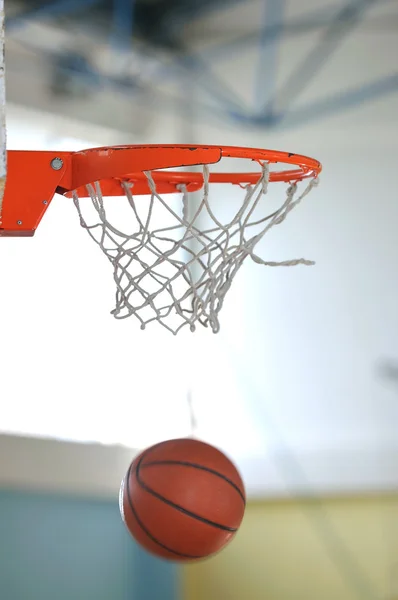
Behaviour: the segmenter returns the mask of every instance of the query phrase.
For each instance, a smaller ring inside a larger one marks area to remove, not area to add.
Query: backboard
[[[6,138],[5,115],[5,64],[4,41],[4,0],[0,0],[0,222],[1,220],[1,213],[6,177]]]

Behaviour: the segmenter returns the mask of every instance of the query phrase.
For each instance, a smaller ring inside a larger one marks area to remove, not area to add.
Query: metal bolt
[[[44,200],[43,199],[43,204],[46,205],[48,204],[48,201]]]
[[[19,226],[22,225],[22,221],[20,220],[18,220],[17,223]]]
[[[51,162],[51,168],[56,171],[62,169],[63,165],[64,164],[62,159],[58,157],[55,157]]]

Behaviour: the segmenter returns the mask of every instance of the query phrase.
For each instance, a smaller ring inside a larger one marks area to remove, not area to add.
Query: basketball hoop
[[[0,221],[0,236],[32,236],[56,192],[72,198],[82,225],[111,262],[116,289],[116,305],[112,313],[119,320],[135,315],[143,330],[149,322],[156,321],[174,333],[186,325],[194,332],[197,322],[217,332],[219,328],[218,316],[233,279],[248,256],[260,264],[271,266],[289,266],[314,264],[301,258],[278,263],[265,261],[254,253],[255,246],[273,226],[281,223],[289,213],[314,187],[321,169],[320,163],[314,159],[286,152],[224,146],[148,145],[97,148],[71,153],[8,151],[9,172]],[[233,184],[242,188],[242,199],[233,214],[226,219],[217,216],[214,195],[214,184]],[[209,166],[228,158],[243,159],[259,164],[256,172],[211,172]],[[284,197],[279,207],[267,210],[270,183],[286,183]],[[121,228],[117,221],[121,201],[130,211]],[[164,170],[201,165],[201,172]],[[174,208],[167,198],[169,194],[178,194],[178,206]],[[156,224],[156,211],[164,217]],[[21,181],[25,183],[24,194],[20,193]],[[301,191],[298,185],[304,180],[306,184]],[[278,165],[288,165],[284,170],[278,170]],[[113,211],[116,222],[110,217]]]

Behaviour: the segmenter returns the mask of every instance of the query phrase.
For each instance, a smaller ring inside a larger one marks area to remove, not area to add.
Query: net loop
[[[112,312],[116,320],[136,316],[143,330],[150,323],[156,321],[174,334],[186,326],[194,332],[198,323],[216,333],[220,330],[219,316],[226,296],[236,275],[248,256],[256,263],[271,267],[280,266],[312,265],[313,261],[301,258],[278,262],[261,259],[254,251],[257,244],[272,227],[281,224],[317,183],[317,178],[311,180],[299,195],[297,182],[288,183],[283,204],[271,213],[267,212],[267,200],[269,192],[270,169],[268,162],[262,162],[258,183],[243,186],[244,196],[240,206],[228,221],[218,216],[217,203],[211,195],[215,187],[209,185],[210,174],[208,165],[203,165],[203,186],[198,197],[187,191],[187,185],[178,185],[178,199],[164,198],[158,193],[153,172],[144,172],[150,192],[149,200],[141,195],[134,196],[134,183],[121,180],[124,198],[104,198],[98,182],[87,185],[84,198],[75,191],[73,197],[81,225],[101,249],[111,264],[116,288],[115,307]],[[119,210],[121,201],[128,209],[128,233],[124,232],[110,214]]]

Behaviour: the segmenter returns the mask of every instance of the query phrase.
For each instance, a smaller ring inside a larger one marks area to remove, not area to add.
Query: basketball
[[[125,525],[136,541],[148,551],[162,558],[178,561],[192,561],[202,559],[218,552],[228,544],[236,534],[243,518],[245,507],[245,492],[242,480],[236,468],[224,454],[209,444],[193,439],[176,439],[160,443],[145,450],[131,464],[121,486],[120,493],[120,509]]]

